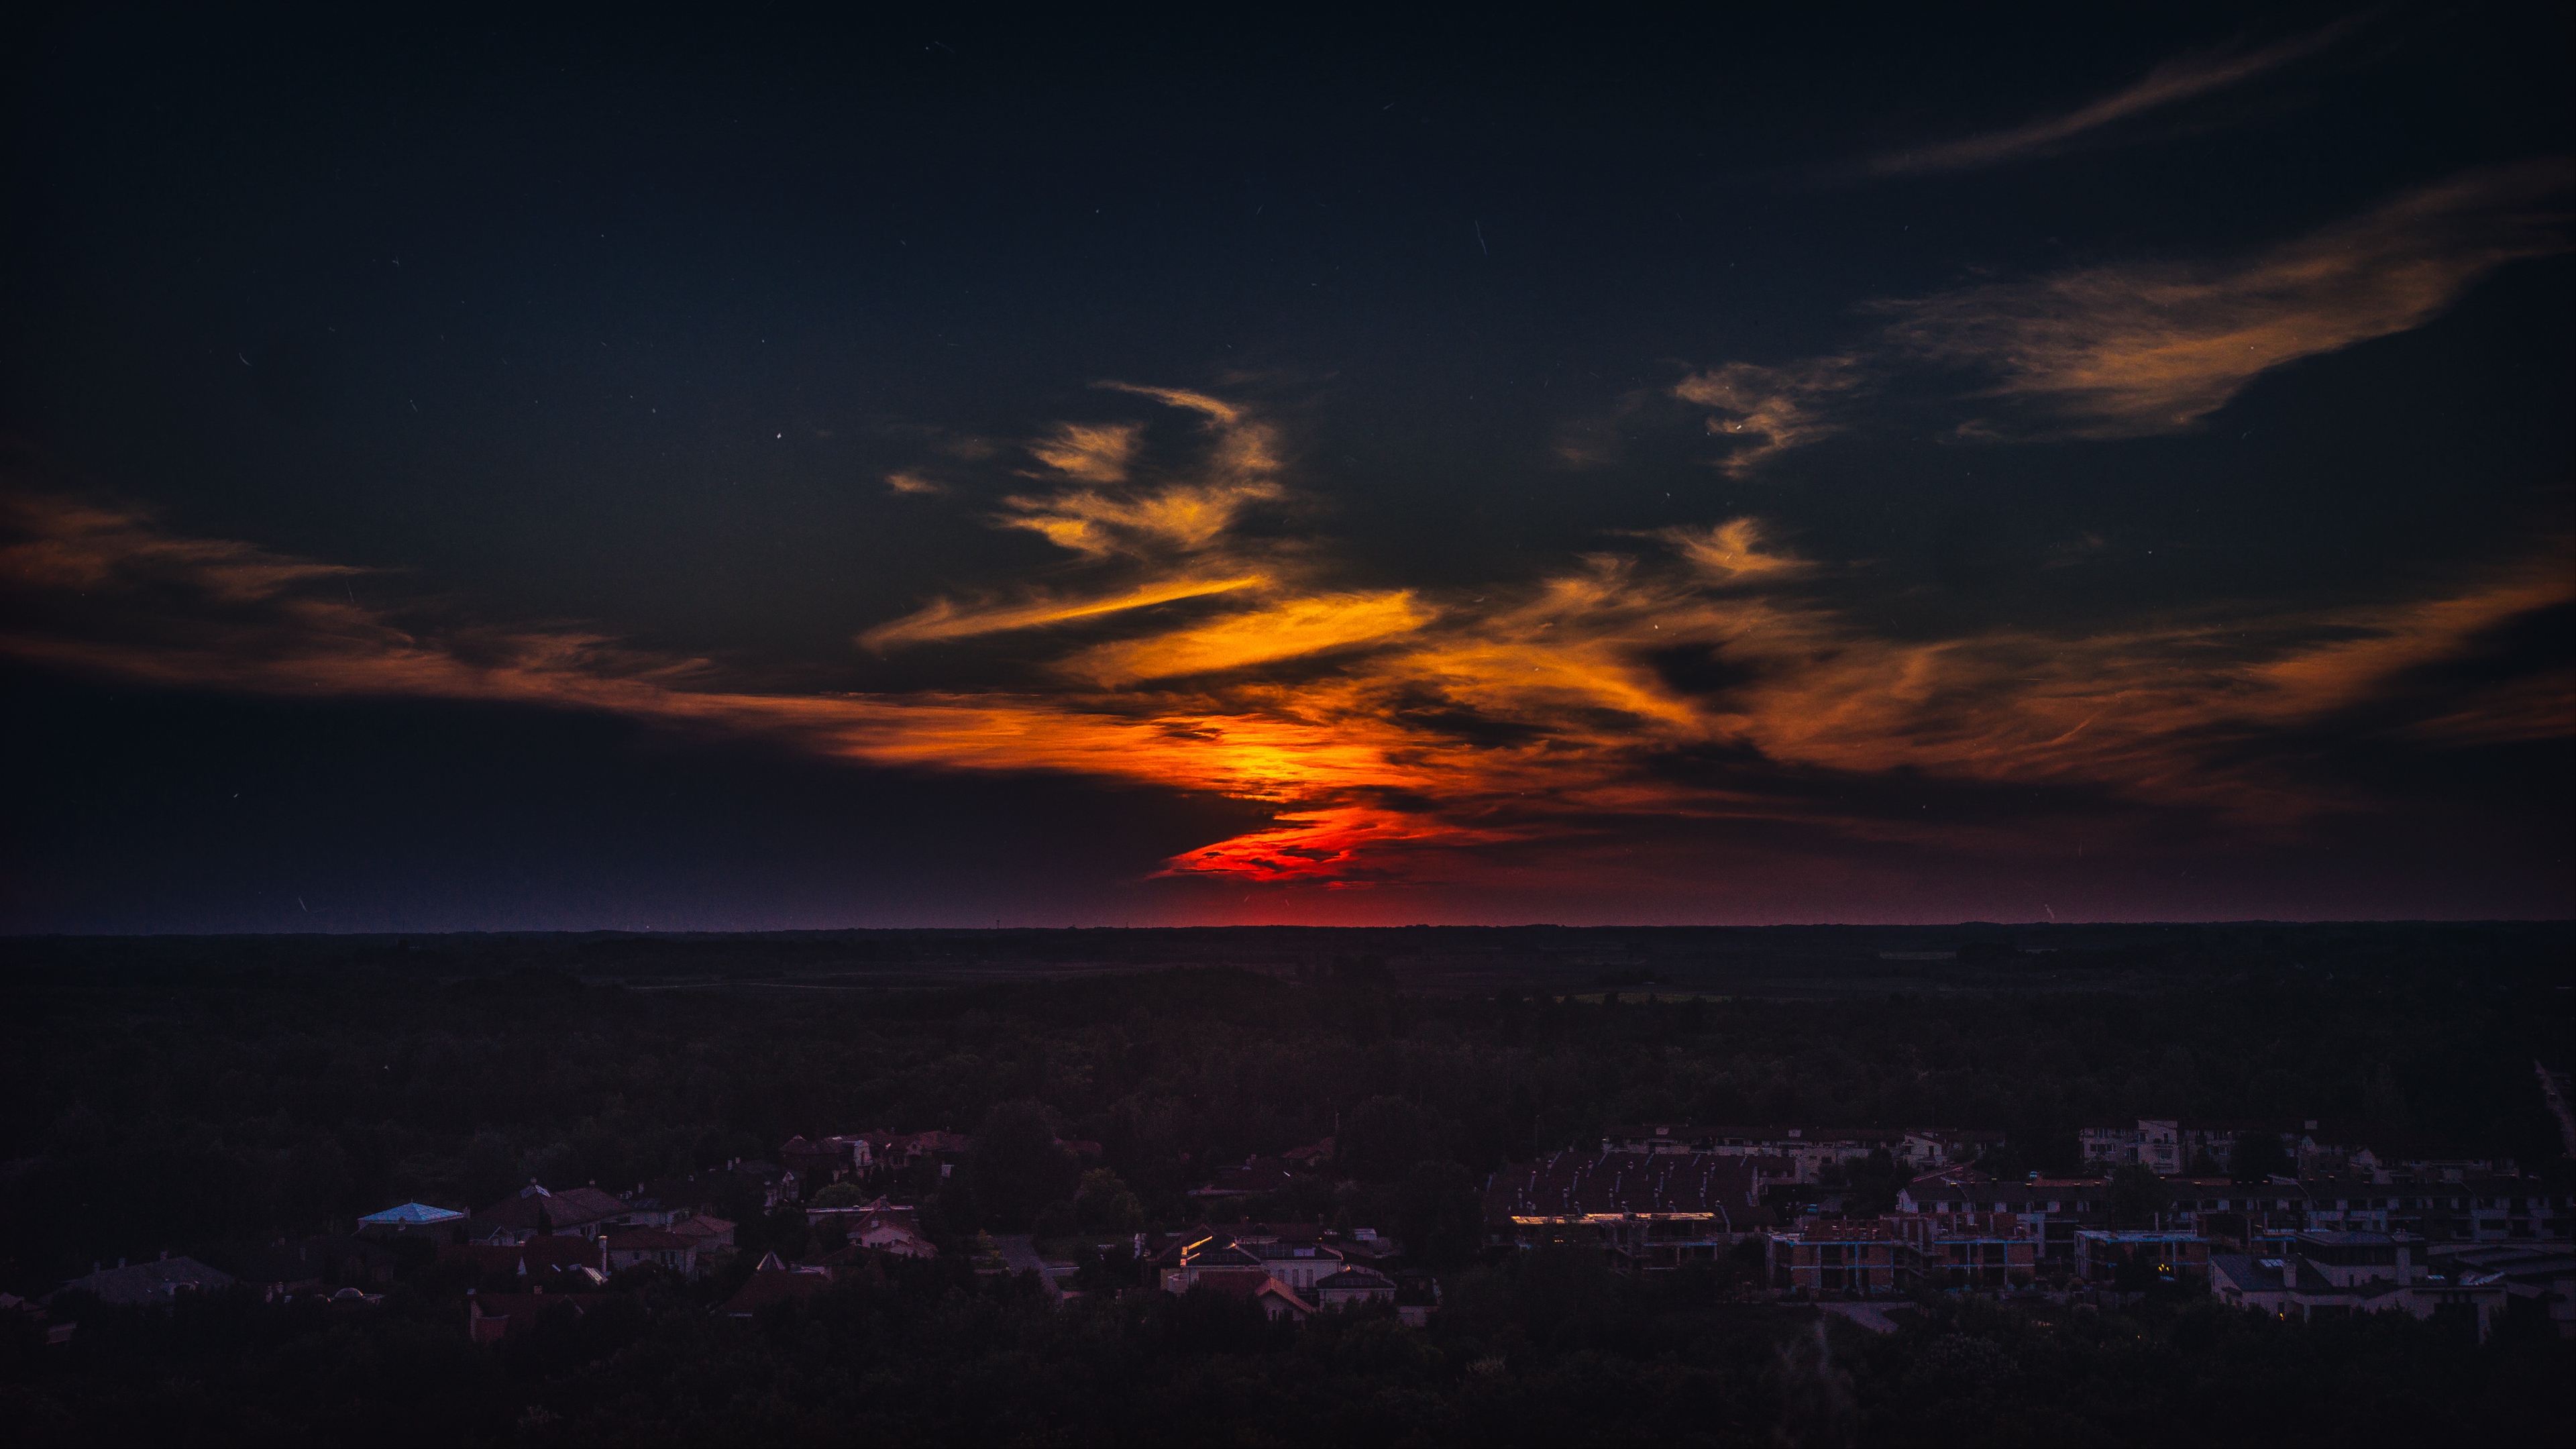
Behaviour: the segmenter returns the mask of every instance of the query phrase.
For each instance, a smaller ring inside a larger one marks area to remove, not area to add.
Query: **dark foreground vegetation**
[[[1149,1293],[1052,1307],[1029,1280],[981,1279],[956,1264],[909,1265],[741,1320],[708,1314],[699,1300],[664,1285],[483,1349],[466,1344],[455,1307],[422,1292],[336,1320],[327,1304],[279,1311],[234,1294],[153,1310],[93,1313],[72,1345],[9,1344],[0,1404],[13,1443],[1616,1444],[2563,1444],[2568,1356],[2547,1326],[2517,1320],[2485,1346],[2400,1314],[2305,1326],[2184,1299],[2047,1320],[1970,1302],[1932,1307],[1897,1335],[1874,1335],[1806,1310],[1731,1301],[1719,1276],[1698,1272],[1646,1283],[1611,1277],[1595,1258],[1554,1249],[1460,1276],[1435,1327],[1411,1330],[1382,1315],[1327,1316],[1290,1330],[1218,1295]]]
[[[1630,953],[1589,992],[1406,990],[1408,963],[1375,952],[1202,969],[870,990],[609,985],[558,943],[423,943],[187,961],[21,943],[0,1041],[8,1104],[0,1165],[0,1289],[33,1297],[101,1262],[345,1230],[355,1216],[406,1200],[479,1207],[530,1178],[616,1187],[772,1152],[790,1134],[950,1126],[995,1144],[951,1177],[901,1184],[945,1250],[936,1262],[887,1264],[744,1320],[718,1312],[762,1249],[813,1250],[802,1215],[742,1203],[736,1261],[694,1284],[639,1271],[498,1345],[468,1344],[457,1271],[415,1254],[380,1304],[264,1304],[231,1290],[152,1310],[56,1302],[79,1332],[50,1345],[34,1317],[8,1316],[0,1352],[0,1421],[10,1442],[2549,1443],[2565,1440],[2569,1352],[2544,1324],[2513,1316],[2490,1342],[2397,1315],[2312,1326],[2161,1295],[2120,1310],[1928,1300],[1888,1336],[1759,1299],[1749,1261],[1631,1282],[1580,1251],[1491,1252],[1476,1237],[1474,1188],[1502,1161],[1594,1140],[1605,1122],[1668,1119],[1982,1123],[2010,1132],[1997,1171],[2072,1167],[2079,1122],[2139,1114],[2364,1116],[2565,1172],[2532,1061],[2563,1068],[2570,1001],[2564,929],[2383,928],[2213,930],[2036,957],[1989,948],[1980,985],[1806,999],[1670,992],[1651,953]],[[1206,1166],[1308,1143],[1340,1129],[1334,1169],[1244,1212],[1383,1228],[1446,1285],[1429,1329],[1362,1313],[1280,1328],[1230,1299],[1145,1292],[1133,1266],[1092,1261],[1080,1300],[1057,1307],[1033,1279],[973,1272],[975,1232],[1184,1226]],[[1103,1148],[1087,1174],[1004,1148],[1040,1123]],[[2087,970],[2121,989],[2065,989]]]

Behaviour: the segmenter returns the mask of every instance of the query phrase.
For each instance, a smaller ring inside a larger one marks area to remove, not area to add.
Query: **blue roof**
[[[358,1221],[371,1224],[419,1224],[462,1219],[468,1215],[463,1212],[412,1202],[362,1217]]]

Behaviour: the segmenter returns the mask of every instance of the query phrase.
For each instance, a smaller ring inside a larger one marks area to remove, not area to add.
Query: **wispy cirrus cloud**
[[[1784,826],[1833,838],[1978,849],[1979,834],[1872,803],[1871,781],[1945,782],[1957,788],[2057,789],[2147,812],[2180,812],[2275,832],[2368,800],[2351,782],[2320,782],[2294,765],[2320,731],[2363,730],[2419,750],[2568,737],[2564,667],[2491,671],[2469,688],[2429,678],[2576,598],[2565,542],[2454,589],[2357,608],[2233,607],[2080,634],[2005,628],[1923,640],[1872,628],[1837,605],[1828,570],[1786,548],[1751,514],[1665,531],[1550,572],[1463,589],[1361,586],[1336,574],[1329,539],[1303,539],[1293,555],[1224,527],[1130,550],[1066,550],[1073,576],[1030,587],[1021,603],[927,609],[863,635],[886,647],[933,649],[980,632],[1022,628],[1049,668],[935,692],[829,693],[765,689],[740,665],[650,654],[578,625],[465,626],[437,607],[357,600],[349,569],[167,529],[145,514],[21,492],[7,500],[0,580],[13,603],[0,654],[159,685],[312,698],[359,695],[481,700],[609,712],[679,728],[772,739],[819,757],[917,769],[1060,772],[1233,796],[1271,809],[1270,825],[1175,856],[1167,872],[1251,884],[1376,890],[1476,881],[1512,852],[1583,852],[1656,820],[1720,831]],[[1237,478],[1233,430],[1267,425],[1231,404],[1160,481],[1119,487],[1186,490]],[[1269,553],[1284,566],[1229,576],[1192,570]],[[1070,480],[1032,510],[1108,486]]]
[[[2282,366],[2422,326],[2449,308],[2476,280],[2507,262],[2567,250],[2563,213],[2552,203],[2570,187],[2570,165],[2554,159],[2473,172],[2417,191],[2297,241],[2225,261],[2102,266],[1874,305],[1892,318],[1885,344],[1899,356],[1985,373],[1994,380],[1980,395],[2025,408],[2028,422],[2003,425],[2043,436],[2108,438],[2143,436],[2189,428],[2224,406],[2261,375]]]
[[[1920,175],[1979,169],[2060,154],[2100,138],[2098,134],[2130,120],[2206,95],[2246,83],[2329,48],[2376,18],[2368,13],[2347,17],[2306,33],[2255,48],[2231,47],[2165,61],[2131,84],[2066,113],[2036,118],[2017,126],[1943,142],[1900,148],[1870,158],[1861,166],[1864,173],[1880,176]]]
[[[1826,357],[1770,367],[1735,361],[1690,375],[1672,387],[1674,397],[1712,411],[1704,424],[1711,435],[1732,444],[1718,465],[1732,476],[1745,476],[1776,455],[1840,432],[1847,426],[1846,404],[1865,387],[1866,371],[1851,357]]]
[[[2448,310],[2475,283],[2506,263],[2568,251],[2565,198],[2576,173],[2566,157],[2478,169],[2405,194],[2296,240],[2230,257],[2114,263],[1863,304],[1863,310],[1890,320],[1848,352],[1769,367],[1736,362],[1694,373],[1671,387],[1674,398],[1709,409],[1708,430],[1740,442],[1717,461],[1729,474],[1744,476],[1787,452],[1859,426],[1872,381],[1930,372],[1965,378],[1966,393],[1953,401],[1982,412],[1958,425],[1959,435],[1990,440],[2133,438],[2189,430],[2232,401],[2257,379],[2282,367],[2423,326]]]

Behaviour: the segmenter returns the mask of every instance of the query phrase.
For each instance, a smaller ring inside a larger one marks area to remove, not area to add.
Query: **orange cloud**
[[[1106,686],[1142,680],[1244,668],[1378,641],[1417,630],[1432,618],[1409,590],[1303,598],[1147,638],[1097,646],[1075,655],[1060,666],[1067,675]]]
[[[1770,539],[1751,515],[1658,534],[1636,551],[1598,553],[1554,574],[1457,593],[1333,586],[1319,546],[1258,572],[1191,573],[1191,560],[1239,563],[1262,552],[1225,525],[1189,535],[1197,545],[1076,555],[1085,589],[972,606],[942,604],[860,635],[873,647],[928,647],[979,634],[1090,621],[1082,630],[1034,634],[1057,684],[871,695],[764,690],[737,667],[636,651],[579,626],[462,626],[430,606],[359,602],[348,584],[363,571],[171,531],[142,513],[19,494],[7,501],[0,581],[14,599],[0,654],[162,685],[298,696],[371,695],[483,700],[617,713],[678,728],[775,739],[816,756],[919,769],[1062,772],[1229,796],[1271,807],[1270,825],[1174,857],[1170,874],[1352,890],[1481,880],[1514,851],[1594,853],[1641,821],[1782,822],[1859,840],[1930,840],[1928,825],[1794,786],[1800,780],[2066,786],[2146,808],[2180,808],[2274,830],[2362,801],[2276,764],[2264,741],[2343,720],[2424,749],[2568,735],[2566,671],[2500,678],[2464,693],[2419,684],[2509,625],[2576,598],[2566,549],[2432,596],[2324,611],[2243,608],[2089,634],[2003,629],[1938,639],[1896,637],[1848,617],[1817,589],[1824,572]],[[1156,488],[1219,486],[1253,417],[1200,410],[1202,461]],[[1100,491],[1075,482],[1031,511]],[[1952,824],[1938,839],[1972,849],[1980,837]]]
[[[1029,452],[1050,468],[1074,478],[1093,483],[1123,482],[1143,431],[1140,425],[1090,426],[1067,423],[1059,426],[1049,438],[1029,445]]]
[[[1922,299],[1876,304],[1897,319],[1886,332],[1893,350],[1920,360],[1989,372],[1996,380],[1983,396],[2025,405],[2036,415],[2035,435],[2094,438],[2145,436],[2188,428],[2230,401],[2259,375],[2284,365],[2420,326],[2453,304],[2472,282],[2506,262],[2565,251],[2568,243],[2555,201],[2571,183],[2569,164],[2556,159],[2476,172],[2420,190],[2302,240],[2226,263],[2117,265],[2082,269],[2030,281],[1977,286]]]
[[[1225,578],[1176,577],[1142,584],[1103,596],[1073,599],[1037,598],[1017,603],[975,606],[940,600],[911,615],[883,624],[858,636],[862,646],[879,653],[904,644],[931,642],[1085,620],[1161,604],[1262,587],[1271,581],[1257,574]]]
[[[1870,383],[1926,366],[1984,376],[1973,398],[2005,405],[2011,415],[1963,422],[1959,435],[1989,440],[2141,437],[2189,430],[2274,369],[2422,326],[2449,308],[2480,278],[2508,262],[2568,251],[2564,198],[2576,173],[2564,157],[2474,171],[2407,194],[2294,242],[2226,260],[2113,264],[1867,304],[1867,310],[1892,319],[1870,343],[1845,354],[1768,367],[1736,362],[1691,374],[1672,388],[1674,397],[1713,410],[1707,430],[1733,444],[1720,466],[1737,477],[1852,425],[1852,407]]]
[[[1731,475],[1743,476],[1778,453],[1819,440],[1843,429],[1837,407],[1862,387],[1863,375],[1852,358],[1819,358],[1776,368],[1733,362],[1689,376],[1673,387],[1673,396],[1717,411],[1705,424],[1711,434],[1737,444],[1720,466]]]
[[[2226,50],[2164,62],[2131,85],[2065,114],[2037,119],[2020,126],[1944,143],[1902,149],[1872,158],[1863,169],[1877,175],[1922,174],[1975,169],[2061,153],[2086,136],[2120,122],[2250,80],[2326,48],[2369,20],[2368,16],[2352,16],[2307,33],[2249,51]]]

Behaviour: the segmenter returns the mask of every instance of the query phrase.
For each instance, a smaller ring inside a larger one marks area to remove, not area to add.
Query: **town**
[[[1654,1124],[1612,1127],[1598,1145],[1503,1167],[1482,1186],[1484,1244],[1501,1252],[1580,1245],[1626,1273],[1667,1273],[1695,1264],[1749,1265],[1747,1297],[1814,1304],[1884,1332],[1885,1308],[1926,1290],[2059,1305],[2111,1302],[2154,1286],[2186,1286],[2234,1305],[2300,1318],[2391,1311],[2464,1322],[2482,1339],[2510,1307],[2545,1316],[2560,1337],[2576,1337],[2576,1260],[2569,1195],[2486,1155],[2424,1147],[2348,1127],[2156,1118],[2082,1129],[2088,1176],[1998,1176],[1979,1165],[2010,1148],[1999,1130]],[[814,1247],[792,1258],[766,1250],[718,1311],[742,1318],[885,1260],[938,1258],[917,1207],[891,1200],[904,1185],[946,1181],[974,1158],[974,1138],[937,1129],[789,1138],[771,1159],[736,1160],[622,1192],[530,1184],[474,1212],[410,1202],[359,1217],[351,1234],[267,1245],[215,1266],[183,1255],[102,1267],[59,1290],[116,1305],[166,1304],[179,1295],[244,1284],[264,1299],[372,1303],[406,1262],[458,1269],[465,1335],[487,1343],[657,1274],[691,1281],[718,1270],[736,1252],[736,1223],[715,1215],[718,1203],[757,1200],[763,1213],[801,1215]],[[1249,1220],[1243,1208],[1335,1167],[1332,1138],[1219,1169],[1191,1193],[1200,1221],[1106,1236],[1058,1220],[1047,1235],[977,1233],[961,1246],[980,1274],[1029,1273],[1059,1303],[1098,1281],[1142,1280],[1125,1292],[1212,1293],[1252,1304],[1274,1321],[1381,1306],[1403,1324],[1427,1325],[1441,1300],[1438,1276],[1407,1265],[1404,1242],[1373,1228]],[[1133,1219],[1134,1197],[1111,1173],[1097,1173],[1074,1200],[1078,1212]],[[1054,1142],[1067,1162],[1098,1162],[1099,1143]],[[1897,1184],[1888,1211],[1862,1212],[1887,1183]]]
[[[2096,1415],[2103,1375],[2215,1375],[2172,1412],[2274,1413],[2227,1383],[2286,1352],[2314,1366],[2296,1412],[2364,1366],[2382,1384],[2481,1383],[2420,1412],[2513,1437],[2576,1338],[2566,1083],[2546,1033],[2563,1014],[2552,942],[2492,944],[2474,991],[2414,985],[2444,936],[2348,931],[2201,941],[2190,953],[2002,956],[1967,986],[1912,995],[1719,996],[1653,948],[1592,951],[1590,991],[1437,990],[1443,981],[1511,966],[1346,954],[1258,969],[1177,964],[939,987],[833,989],[827,977],[583,979],[545,964],[558,945],[381,950],[346,967],[72,978],[29,997],[15,1041],[29,1088],[7,1177],[6,1379],[35,1402],[139,1433],[188,1414],[260,1415],[343,1382],[366,1423],[398,1411],[430,1437],[744,1437],[772,1381],[819,1406],[772,1438],[865,1421],[918,1437],[1037,1424],[1038,1402],[963,1389],[1014,1352],[1108,1376],[1233,1374],[1193,1415],[1319,1371],[1357,1394],[1418,1393],[1428,1438],[1562,1437],[1584,1374],[1713,1373],[1634,1387],[1619,1415],[1676,1426],[1739,1402],[1747,1437],[1835,1438],[1849,1416],[1900,1415],[1905,1374],[1948,1373],[1949,1412]],[[2380,1045],[2347,1076],[2291,1079],[2235,1065],[2324,1053],[2360,1032]],[[1135,1400],[1102,1391],[1078,1410],[1099,1432],[1153,1437]],[[137,1373],[216,1395],[118,1392]],[[2141,1337],[2202,1358],[2120,1359]]]

